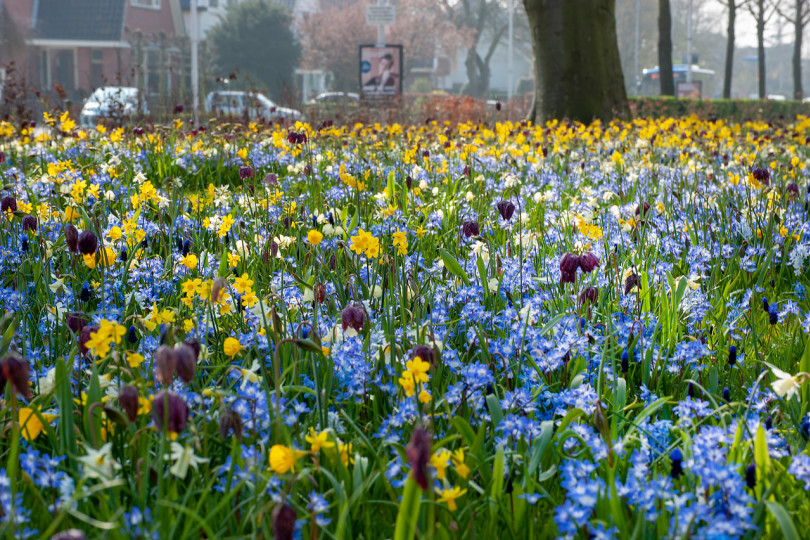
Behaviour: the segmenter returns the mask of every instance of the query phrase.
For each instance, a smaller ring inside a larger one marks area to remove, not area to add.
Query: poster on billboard
[[[370,45],[361,45],[359,53],[360,71],[360,81],[361,97],[365,99],[377,99],[397,97],[401,96],[402,90],[402,80],[403,52],[402,45],[386,45],[382,46]]]

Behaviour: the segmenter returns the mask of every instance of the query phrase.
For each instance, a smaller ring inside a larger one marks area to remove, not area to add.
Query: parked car
[[[97,88],[84,103],[80,115],[80,125],[87,127],[92,127],[103,121],[110,121],[114,123],[118,123],[137,114],[148,114],[148,110],[139,93],[138,89],[134,87],[116,87],[110,86]]]
[[[343,105],[359,105],[360,98],[357,93],[347,92],[326,92],[318,95],[306,103],[309,105],[324,105],[328,104]]]
[[[303,114],[297,110],[278,106],[262,93],[239,91],[216,91],[207,94],[205,105],[207,113],[225,116],[246,116],[252,120],[259,119],[266,121],[273,121],[281,119],[292,121],[303,120]]]

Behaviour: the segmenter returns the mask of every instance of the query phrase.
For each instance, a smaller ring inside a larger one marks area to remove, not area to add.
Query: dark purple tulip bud
[[[576,269],[580,267],[580,257],[571,253],[565,253],[561,259],[559,266],[562,273],[576,273]]]
[[[432,365],[433,367],[434,363],[434,358],[435,354],[433,349],[426,345],[417,345],[412,352],[412,358],[418,357]]]
[[[237,412],[232,409],[226,409],[221,416],[219,426],[220,434],[222,439],[226,439],[229,433],[232,431],[237,440],[241,440],[243,432],[243,424],[241,416]]]
[[[502,103],[501,105],[500,101],[497,101],[495,105],[495,107],[497,111],[501,111],[502,107]]]
[[[732,345],[729,349],[728,364],[732,366],[736,364],[737,360],[737,350],[736,346]]]
[[[638,274],[634,273],[630,273],[625,280],[624,287],[624,293],[629,294],[632,290],[640,285],[640,280]]]
[[[464,166],[462,173],[463,175],[469,177],[471,176],[471,170],[469,166],[467,165]]]
[[[755,167],[752,172],[752,176],[759,182],[765,185],[769,185],[770,176],[770,172],[766,169],[759,167]]]
[[[81,312],[69,312],[66,316],[66,322],[68,327],[74,334],[79,335],[87,324],[89,323],[89,317],[85,313]]]
[[[670,454],[671,464],[671,475],[673,479],[677,480],[684,472],[682,466],[683,456],[681,451],[679,448],[675,448]]]
[[[296,511],[290,506],[285,503],[276,506],[272,513],[273,523],[273,537],[277,540],[291,540],[294,536],[297,517]]]
[[[771,416],[770,415],[766,417],[764,425],[766,430],[771,430],[773,426],[773,420]]]
[[[270,253],[273,258],[277,257],[279,248],[279,244],[274,241],[271,241],[269,248]]]
[[[635,215],[639,215],[646,216],[649,211],[651,207],[649,203],[645,201],[640,205],[638,206],[637,207],[635,211]]]
[[[768,312],[769,308],[769,302],[767,297],[763,297],[762,300],[763,311]]]
[[[581,292],[579,299],[582,304],[586,302],[595,303],[598,301],[599,292],[597,287],[593,286],[589,286]]]
[[[5,161],[5,155],[3,151],[0,151],[0,164],[4,163]]]
[[[71,224],[67,224],[65,228],[65,241],[67,246],[70,251],[75,253],[78,252],[78,242],[79,234],[77,228]]]
[[[365,314],[359,304],[352,304],[343,309],[341,316],[342,328],[344,332],[349,328],[352,328],[359,333],[363,330]]]
[[[730,392],[728,387],[724,387],[722,391],[722,396],[723,398],[727,403],[730,402]]]
[[[174,112],[175,114],[179,114],[184,112],[184,105],[182,104],[176,104],[174,108]]]
[[[85,230],[78,236],[78,247],[80,252],[84,255],[91,255],[95,254],[98,246],[98,241],[94,232],[90,230]]]
[[[497,203],[497,209],[501,217],[505,220],[510,220],[515,210],[515,205],[511,201],[503,200]]]
[[[185,341],[184,344],[191,348],[195,356],[195,360],[198,359],[201,351],[201,347],[199,341],[193,338]]]
[[[326,296],[326,289],[323,283],[317,282],[313,287],[313,296],[316,303],[321,304],[325,302]]]
[[[687,393],[688,397],[694,399],[695,395],[694,384],[690,382],[687,387]]]
[[[576,271],[572,272],[561,271],[561,283],[563,284],[567,283],[574,284],[576,283]]]
[[[478,223],[474,221],[465,221],[462,227],[463,233],[467,238],[473,236],[478,236],[480,232]]]
[[[36,232],[37,228],[37,220],[34,216],[30,215],[25,215],[22,220],[22,227],[23,231],[27,231]]]
[[[406,178],[406,186],[409,190],[412,188],[412,184],[413,180],[411,176],[409,174]]]
[[[17,212],[17,202],[15,198],[11,196],[5,196],[0,201],[0,210],[2,213],[11,212]]]
[[[274,173],[268,173],[264,178],[264,183],[268,185],[278,185],[278,179],[276,174]]]
[[[590,273],[595,268],[600,266],[600,262],[597,256],[590,252],[584,252],[579,258],[580,267],[584,273]]]
[[[751,463],[746,469],[746,483],[749,489],[753,490],[756,485],[756,467],[755,463]]]
[[[85,344],[91,339],[91,334],[99,330],[99,325],[87,325],[82,329],[79,340],[80,350],[83,355],[87,354],[89,350]]]
[[[163,390],[155,396],[152,402],[152,417],[159,431],[163,430],[165,425],[169,432],[178,433],[184,429],[188,420],[189,414],[189,408],[180,396],[167,390]]]
[[[427,466],[430,460],[431,448],[431,437],[429,433],[421,427],[417,427],[414,431],[410,441],[406,448],[407,457],[411,470],[411,475],[423,490],[427,490],[428,486],[428,475]]]
[[[176,364],[175,368],[178,375],[183,382],[188,383],[192,381],[194,377],[196,366],[197,356],[194,350],[189,346],[185,344],[177,344],[174,350],[176,358]]]
[[[794,182],[792,182],[787,186],[786,190],[789,195],[795,197],[799,195],[799,189],[798,185]]]
[[[252,167],[248,166],[243,166],[239,168],[239,178],[244,180],[245,179],[252,178],[254,174],[253,169]]]
[[[86,536],[81,530],[77,529],[71,529],[62,531],[52,536],[50,540],[86,540]]]
[[[626,373],[629,369],[629,356],[627,350],[622,351],[621,360],[621,369],[622,373]]]
[[[118,402],[120,407],[125,413],[129,421],[134,423],[137,419],[139,407],[139,392],[136,386],[126,385],[119,390]]]
[[[10,382],[13,389],[27,399],[30,399],[32,395],[29,385],[29,363],[16,353],[9,353],[0,363],[0,372],[2,376],[3,387],[1,391],[5,391],[6,382]]]
[[[140,127],[136,127],[132,129],[134,135],[139,137],[144,135],[146,133],[145,132],[144,128]]]
[[[336,268],[336,255],[334,254],[330,255],[329,264],[331,270],[335,270]]]
[[[155,368],[158,381],[165,386],[170,385],[173,379],[176,368],[177,358],[176,352],[171,348],[165,345],[161,345],[155,353]]]

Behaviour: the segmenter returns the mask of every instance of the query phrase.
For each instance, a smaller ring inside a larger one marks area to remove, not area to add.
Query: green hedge
[[[810,103],[805,103],[798,101],[778,101],[735,99],[680,99],[672,97],[655,97],[630,98],[630,105],[633,117],[680,117],[694,114],[703,119],[715,117],[727,120],[740,121],[756,120],[773,121],[792,119],[799,115],[810,116]]]

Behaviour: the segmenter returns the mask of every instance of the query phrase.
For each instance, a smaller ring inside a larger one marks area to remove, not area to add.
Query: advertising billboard
[[[401,45],[386,45],[382,46],[370,45],[361,45],[359,54],[360,72],[360,81],[361,97],[365,99],[377,99],[402,96],[402,80],[403,54]]]

